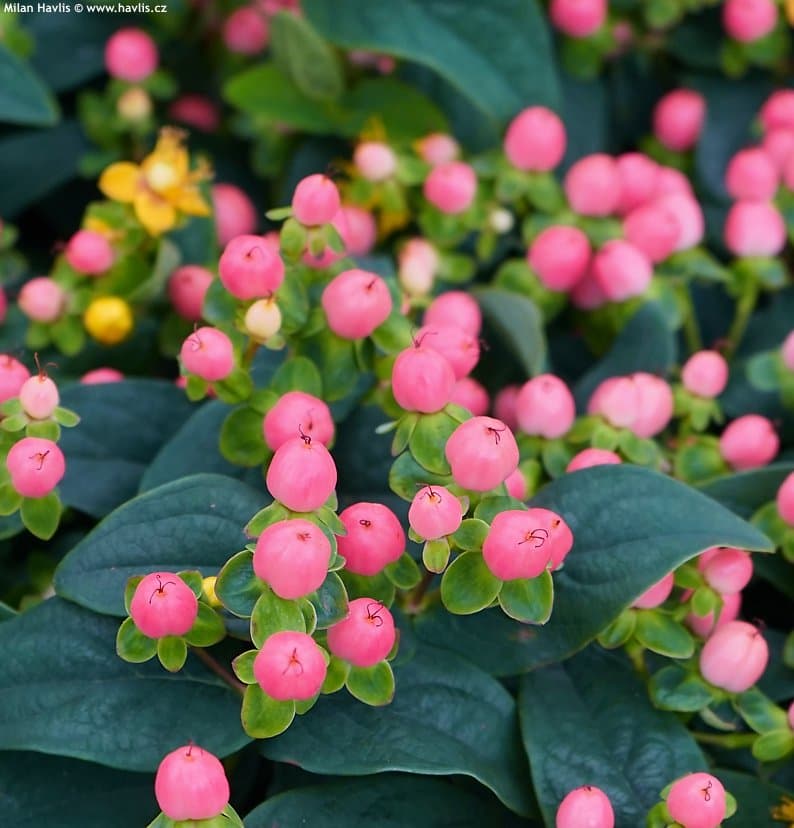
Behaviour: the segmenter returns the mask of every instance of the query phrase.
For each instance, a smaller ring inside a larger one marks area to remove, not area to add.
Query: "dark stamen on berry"
[[[151,604],[152,600],[155,595],[159,593],[164,594],[166,585],[175,584],[175,581],[167,581],[163,583],[160,576],[156,575],[159,586],[154,590],[150,596],[149,600],[149,604]]]
[[[282,673],[283,676],[290,670],[293,665],[296,665],[299,669],[298,675],[303,675],[304,669],[297,655],[297,648],[294,648],[291,655],[286,668]]]
[[[311,436],[305,433],[302,428],[302,424],[299,424],[299,435],[306,445],[311,445]]]
[[[359,524],[365,527],[370,527],[372,524],[371,520],[367,519],[359,519]]]
[[[713,784],[711,780],[709,780],[706,786],[700,790],[704,793],[704,799],[707,803],[711,798],[710,790]]]
[[[39,463],[37,469],[38,471],[42,470],[45,458],[50,452],[50,450],[45,450],[47,451],[37,453],[28,457],[28,459],[37,459]]]
[[[495,438],[496,445],[499,445],[501,438],[500,434],[506,430],[506,425],[501,428],[497,428],[492,426],[487,427],[487,431],[492,432]]]
[[[523,541],[520,541],[518,545],[531,541],[536,541],[533,548],[538,548],[542,547],[549,536],[548,531],[542,528],[532,530],[525,535]]]
[[[383,603],[378,601],[379,602],[372,602],[368,603],[366,608],[367,614],[367,619],[373,623],[377,627],[383,626],[384,621],[379,614],[384,607]],[[373,607],[377,609],[372,610]]]

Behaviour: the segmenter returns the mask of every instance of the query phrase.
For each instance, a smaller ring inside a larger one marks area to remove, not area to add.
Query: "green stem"
[[[739,749],[751,747],[757,738],[757,734],[751,733],[731,734],[704,733],[706,732],[693,731],[694,739],[702,744],[712,745],[728,749]]]
[[[426,570],[421,581],[413,591],[408,595],[404,610],[407,614],[417,614],[421,609],[423,605],[423,600],[435,573],[432,573]]]
[[[727,336],[728,341],[725,350],[725,356],[730,357],[735,353],[743,337],[748,323],[755,308],[759,295],[759,286],[757,280],[753,278],[748,278],[738,299],[734,318]]]
[[[198,647],[190,647],[191,651],[213,672],[218,676],[230,687],[242,697],[245,692],[245,685],[238,681],[235,676],[212,657],[205,649]]]
[[[260,347],[258,342],[252,338],[249,343],[243,356],[243,363],[246,367],[250,367],[250,365],[259,347]]]
[[[694,306],[689,288],[686,283],[682,282],[677,287],[676,293],[677,293],[682,311],[684,336],[687,347],[690,353],[695,353],[703,349],[701,334]]]

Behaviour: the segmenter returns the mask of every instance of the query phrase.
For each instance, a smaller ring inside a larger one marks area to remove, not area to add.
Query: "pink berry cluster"
[[[3,500],[3,514],[13,514],[19,510],[24,525],[34,534],[45,539],[51,537],[57,528],[62,506],[55,490],[67,471],[65,457],[58,443],[62,427],[71,427],[79,424],[79,418],[75,412],[60,406],[60,395],[57,385],[39,362],[38,355],[34,355],[38,373],[32,374],[22,362],[7,354],[0,356],[0,413],[4,435],[4,461],[2,487],[5,493]],[[36,500],[46,504],[47,516],[33,505]]]

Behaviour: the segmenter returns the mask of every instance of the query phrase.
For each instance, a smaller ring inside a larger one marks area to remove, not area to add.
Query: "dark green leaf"
[[[786,477],[794,471],[794,463],[776,463],[761,468],[735,473],[714,479],[699,487],[702,492],[742,517],[749,518],[762,506],[775,499],[778,489]]]
[[[30,752],[3,752],[0,756],[0,797],[4,823],[15,828],[43,828],[47,826],[68,828],[140,828],[157,813],[151,774],[123,772],[87,762]]]
[[[295,716],[295,701],[280,701],[267,696],[258,685],[253,684],[246,687],[241,714],[243,727],[248,734],[254,738],[261,739],[268,739],[281,733],[289,727]]]
[[[264,588],[264,584],[255,574],[253,568],[253,555],[251,551],[245,550],[230,558],[221,570],[215,585],[215,591],[217,596],[228,610],[239,617],[251,617],[254,607]]]
[[[389,4],[363,3],[356,0],[307,0],[301,8],[322,35],[340,46],[391,54],[426,65],[442,76],[492,120],[502,125],[520,109],[532,102],[556,107],[559,93],[546,22],[535,0],[494,0],[486,5],[474,7],[463,0],[452,2],[437,0],[405,0],[397,13]]]
[[[77,121],[65,121],[50,129],[29,131],[15,131],[0,140],[0,215],[11,218],[29,205],[46,195],[62,184],[72,179],[77,173],[79,159],[88,146]]]
[[[297,719],[285,734],[260,746],[263,753],[273,760],[288,761],[314,773],[333,773],[355,776],[394,770],[443,775],[460,773],[474,777],[492,789],[509,808],[527,815],[532,809],[527,768],[519,743],[514,701],[501,685],[469,663],[450,653],[424,646],[411,661],[394,669],[398,690],[392,703],[384,708],[363,708],[360,703],[341,694],[322,698],[310,713]]]
[[[637,612],[635,631],[636,638],[647,649],[670,658],[683,659],[689,658],[694,652],[695,642],[692,636],[684,626],[663,612],[652,610],[645,610]]]
[[[542,316],[533,302],[525,296],[498,288],[481,288],[473,291],[487,321],[504,341],[528,376],[536,375],[545,370],[546,360],[546,344]]]
[[[0,649],[8,660],[0,684],[0,749],[40,751],[89,760],[128,770],[154,771],[165,753],[192,740],[221,757],[235,751],[247,742],[239,723],[239,696],[192,656],[179,674],[169,675],[155,661],[133,666],[114,656],[117,620],[97,615],[54,597],[0,626]]]
[[[122,616],[124,586],[130,576],[161,570],[197,569],[204,575],[214,575],[245,542],[243,528],[260,503],[259,495],[238,481],[215,475],[197,475],[165,485],[133,499],[114,512],[82,540],[64,559],[56,571],[55,586],[59,594],[98,612]]]
[[[379,774],[370,778],[333,781],[320,785],[293,789],[271,798],[244,817],[247,828],[276,828],[280,826],[298,826],[310,813],[312,828],[347,828],[352,825],[367,826],[375,821],[378,828],[417,828],[419,814],[422,828],[480,828],[485,825],[501,825],[504,813],[495,802],[479,797],[467,789],[444,780],[415,775]]]
[[[674,715],[658,711],[648,702],[645,689],[623,657],[590,648],[565,664],[532,672],[523,678],[519,704],[524,741],[532,769],[534,786],[545,818],[551,824],[560,801],[571,789],[584,785],[595,785],[608,794],[615,812],[617,828],[636,828],[644,823],[646,812],[658,801],[660,790],[679,776],[706,767],[705,759],[694,741]]]
[[[133,379],[121,382],[96,385],[77,384],[64,389],[61,396],[63,405],[75,411],[81,418],[79,425],[64,432],[60,445],[67,459],[66,474],[60,487],[61,496],[64,503],[96,517],[102,517],[135,495],[146,467],[163,445],[177,430],[193,410],[181,390],[172,383],[163,380]]]
[[[561,571],[554,573],[555,601],[550,623],[539,629],[526,629],[491,609],[471,618],[459,618],[431,610],[417,619],[418,635],[465,654],[493,674],[506,675],[523,672],[536,666],[557,661],[581,649],[645,591],[673,569],[711,546],[725,545],[748,549],[769,550],[766,538],[718,504],[670,478],[648,470],[624,465],[592,468],[561,477],[544,488],[531,504],[559,512],[570,525],[576,542]]]
[[[10,51],[7,47],[0,43],[0,122],[36,126],[51,126],[58,121],[58,107],[50,92],[27,64]]]
[[[339,59],[334,51],[317,33],[307,20],[288,12],[279,12],[270,20],[270,45],[275,63],[296,85],[305,94],[312,99],[325,100],[333,100],[340,96],[344,87],[344,79]]]
[[[714,771],[727,790],[736,797],[739,806],[736,815],[731,818],[731,828],[784,828],[784,823],[771,818],[771,808],[780,805],[783,796],[791,797],[791,792],[756,776],[720,768]]]

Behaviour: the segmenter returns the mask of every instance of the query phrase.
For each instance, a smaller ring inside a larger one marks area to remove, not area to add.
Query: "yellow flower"
[[[203,594],[209,604],[213,607],[217,609],[223,608],[223,604],[218,598],[215,591],[215,587],[217,579],[216,575],[203,578],[202,585]]]
[[[183,144],[184,132],[173,128],[163,128],[154,150],[138,165],[131,162],[117,162],[106,168],[100,177],[98,185],[103,194],[112,200],[132,204],[137,218],[151,235],[158,235],[174,228],[180,213],[199,216],[210,216],[210,205],[203,199],[197,184],[210,177],[210,169],[204,164],[191,171],[189,167],[189,155]]]
[[[794,800],[785,795],[781,797],[781,804],[773,809],[771,813],[772,817],[775,821],[785,822],[789,824],[789,828],[794,828]]]
[[[133,329],[134,322],[131,308],[125,300],[119,297],[111,296],[103,296],[95,299],[90,303],[83,316],[84,326],[92,338],[105,345],[116,345],[125,339]]]
[[[794,26],[794,0],[785,0],[784,4],[784,8],[785,14],[787,21],[790,25]]]

